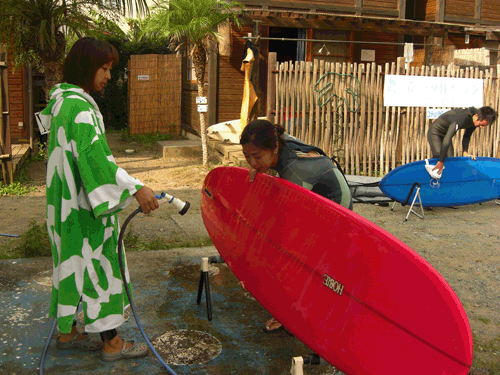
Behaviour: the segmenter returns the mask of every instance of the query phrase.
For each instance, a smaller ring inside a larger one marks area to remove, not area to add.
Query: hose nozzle
[[[184,202],[177,198],[166,193],[162,193],[162,196],[168,200],[168,203],[173,204],[173,205],[178,211],[180,215],[184,215],[188,210],[190,208],[190,204],[188,201]]]

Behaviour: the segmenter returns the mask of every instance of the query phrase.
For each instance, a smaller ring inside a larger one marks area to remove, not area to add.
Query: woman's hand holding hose
[[[148,214],[158,208],[159,204],[157,199],[154,194],[153,190],[146,186],[144,186],[135,193],[135,197],[137,201],[141,207],[143,213]]]

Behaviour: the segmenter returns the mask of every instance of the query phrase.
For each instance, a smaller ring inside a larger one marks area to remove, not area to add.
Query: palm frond
[[[228,3],[218,0],[170,0],[168,4],[164,2],[153,8],[150,29],[155,29],[159,30],[166,35],[173,35],[176,39],[186,38],[192,41],[203,40],[207,35],[213,35],[218,25],[231,21],[238,25],[240,24],[238,12],[242,5],[237,2]]]

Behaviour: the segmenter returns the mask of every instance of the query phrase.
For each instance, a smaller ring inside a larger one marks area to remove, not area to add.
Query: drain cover
[[[166,363],[177,365],[182,365],[201,364],[209,361],[215,358],[221,353],[222,347],[221,343],[213,336],[205,332],[192,330],[178,330],[167,332],[155,338],[153,344],[155,348],[160,354]]]
[[[51,270],[46,270],[48,271],[43,271],[39,273],[33,277],[33,280],[37,283],[44,286],[52,287],[52,281],[53,271]]]

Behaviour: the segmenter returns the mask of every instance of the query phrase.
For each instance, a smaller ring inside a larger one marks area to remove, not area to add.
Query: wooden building
[[[500,0],[299,0],[292,2],[281,0],[241,0],[245,7],[242,13],[244,27],[222,30],[223,37],[228,43],[219,47],[218,53],[212,53],[206,75],[206,92],[209,102],[208,125],[239,118],[243,88],[243,73],[240,69],[246,37],[251,33],[252,37],[261,36],[252,80],[260,99],[257,104],[258,116],[266,116],[267,70],[269,52],[277,52],[277,62],[324,60],[328,62],[374,63],[381,64],[394,61],[404,55],[404,43],[411,43],[415,54],[421,55],[424,65],[432,65],[434,57],[446,49],[486,48],[490,50],[490,65],[497,65],[500,36]],[[199,134],[199,121],[195,106],[196,89],[185,73],[183,89],[184,95],[183,128],[188,132]]]
[[[12,61],[12,50],[8,48],[8,44],[0,44],[0,89],[2,117],[0,123],[0,141],[2,169],[2,177],[3,181],[11,182],[18,168],[27,157],[33,145],[33,134],[32,125],[34,121],[32,117],[31,106],[32,102],[31,69],[23,67],[15,67]]]

